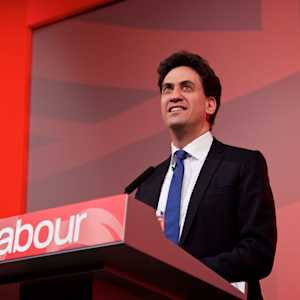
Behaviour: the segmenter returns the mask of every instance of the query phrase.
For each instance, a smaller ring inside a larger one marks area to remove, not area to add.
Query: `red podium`
[[[247,297],[214,272],[180,248],[174,245],[165,238],[156,219],[154,211],[142,203],[124,194],[46,210],[0,220],[0,298],[5,300],[68,299],[100,300],[105,299],[212,299],[245,299]]]

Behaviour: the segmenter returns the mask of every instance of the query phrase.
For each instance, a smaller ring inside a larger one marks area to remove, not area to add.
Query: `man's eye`
[[[184,91],[192,91],[192,87],[187,85],[185,86],[183,86],[182,89]]]
[[[164,94],[167,93],[171,92],[172,91],[172,87],[168,86],[165,86],[162,91]]]

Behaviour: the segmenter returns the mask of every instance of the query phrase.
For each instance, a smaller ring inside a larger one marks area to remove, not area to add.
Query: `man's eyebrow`
[[[184,80],[178,83],[181,85],[188,84],[194,85],[194,82],[190,80]],[[174,86],[175,84],[170,82],[166,82],[162,84],[163,88],[165,86]]]
[[[180,84],[181,85],[189,84],[190,85],[195,85],[193,81],[187,80],[183,80],[185,81],[181,81]]]
[[[173,87],[174,85],[175,84],[168,82],[166,82],[162,84],[162,87]]]

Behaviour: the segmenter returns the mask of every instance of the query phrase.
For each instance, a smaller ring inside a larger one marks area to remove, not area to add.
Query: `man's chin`
[[[180,130],[180,131],[184,129],[185,127],[185,123],[183,122],[170,122],[168,125],[169,129],[174,130]]]

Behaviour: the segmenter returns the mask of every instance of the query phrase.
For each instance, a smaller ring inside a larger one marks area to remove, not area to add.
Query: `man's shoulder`
[[[239,160],[249,160],[253,159],[258,158],[264,159],[263,155],[259,150],[255,149],[246,148],[238,146],[226,144],[214,138],[212,148],[214,147],[223,151],[224,151],[226,157],[234,159],[235,158]]]

